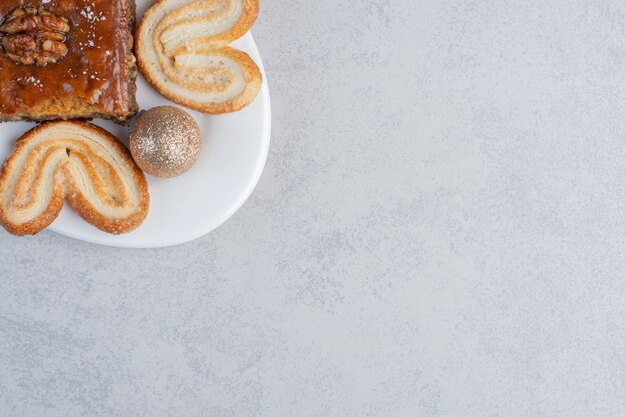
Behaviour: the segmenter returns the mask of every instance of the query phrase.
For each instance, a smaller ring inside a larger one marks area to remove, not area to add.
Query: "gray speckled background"
[[[0,232],[0,415],[21,417],[128,416],[242,417],[309,416],[626,416],[626,2],[605,0],[541,1],[397,0],[262,0],[262,11],[254,32],[267,68],[273,101],[273,141],[265,173],[251,199],[229,222],[210,235],[183,246],[159,250],[121,250],[87,244],[47,232],[33,238],[16,239]]]

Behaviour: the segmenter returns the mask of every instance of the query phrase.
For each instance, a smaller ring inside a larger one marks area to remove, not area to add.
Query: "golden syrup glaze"
[[[114,115],[123,115],[128,113],[131,103],[129,80],[131,76],[128,64],[128,55],[130,2],[135,0],[51,0],[45,4],[40,0],[2,0],[0,4],[0,22],[15,9],[24,6],[42,6],[51,13],[69,20],[70,28],[65,42],[68,48],[68,54],[57,63],[52,63],[43,67],[17,64],[4,56],[4,51],[0,49],[0,116],[27,115],[31,109],[40,108],[52,99],[74,101],[79,100],[90,105],[93,111]]]

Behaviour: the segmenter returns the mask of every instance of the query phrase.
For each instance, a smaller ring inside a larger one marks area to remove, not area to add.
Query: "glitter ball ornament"
[[[195,120],[186,112],[176,107],[168,106],[162,106],[153,108],[141,114],[131,128],[130,137],[130,149],[133,157],[139,167],[148,174],[159,177],[168,178],[179,176],[190,169],[196,162],[199,156],[202,140],[200,130]]]

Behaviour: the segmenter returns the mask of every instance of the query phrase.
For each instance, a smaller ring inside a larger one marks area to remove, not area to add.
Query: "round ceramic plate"
[[[147,175],[151,200],[149,215],[143,224],[136,230],[128,234],[116,236],[100,231],[84,221],[66,203],[58,217],[49,229],[70,237],[94,243],[113,246],[141,248],[170,246],[193,240],[208,233],[223,223],[239,209],[250,195],[260,177],[267,155],[270,137],[270,104],[269,93],[261,60],[252,36],[249,32],[231,45],[248,53],[262,70],[264,81],[261,91],[253,103],[239,112],[223,115],[208,115],[188,110],[200,125],[204,139],[203,146],[199,160],[191,170],[179,177],[171,179],[161,179]],[[0,162],[11,153],[16,138],[33,127],[33,123],[18,122],[14,123],[0,123]],[[146,110],[159,105],[174,105],[151,88],[140,75],[137,80],[137,100],[141,109]],[[128,128],[106,120],[94,120],[95,124],[103,127],[128,144]],[[146,1],[138,1],[138,18],[145,9]]]

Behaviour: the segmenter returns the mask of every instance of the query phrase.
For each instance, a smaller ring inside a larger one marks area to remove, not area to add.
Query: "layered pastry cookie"
[[[261,89],[262,77],[258,67],[247,54],[227,45],[245,34],[253,24],[258,14],[258,0],[159,0],[144,14],[137,31],[136,48],[139,70],[156,90],[167,98],[179,104],[202,112],[215,114],[237,111],[251,103]]]
[[[0,121],[30,120],[35,121],[76,118],[103,118],[123,122],[138,112],[135,97],[136,64],[132,51],[135,14],[135,0],[1,0],[0,5]]]
[[[116,234],[127,233],[138,227],[148,214],[149,198],[147,183],[143,173],[134,162],[127,148],[113,136],[103,129],[83,121],[55,121],[42,124],[29,131],[18,139],[13,152],[0,169],[0,224],[11,233],[18,235],[36,234],[53,222],[59,214],[65,199],[83,219],[105,232]]]

